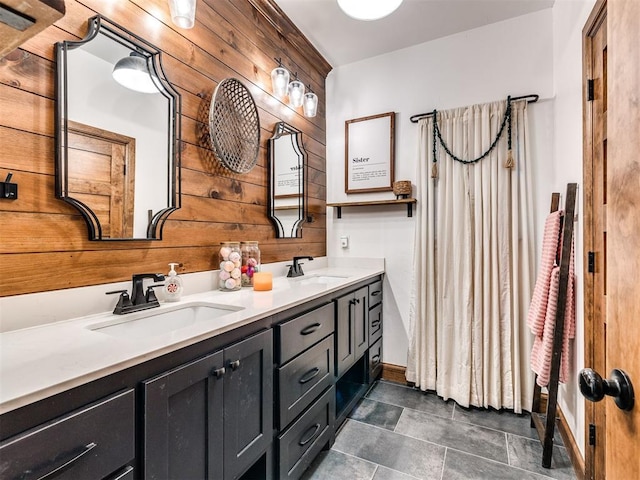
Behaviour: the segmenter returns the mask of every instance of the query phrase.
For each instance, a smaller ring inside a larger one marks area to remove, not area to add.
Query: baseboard
[[[382,371],[381,378],[388,381],[398,383],[405,385],[407,384],[405,373],[407,367],[390,364],[384,363],[382,365]]]
[[[566,419],[559,404],[557,406],[557,414],[556,427],[562,439],[565,448],[572,464],[577,480],[585,480],[585,466],[584,459],[580,451]],[[540,411],[545,413],[548,398],[546,393],[542,393],[540,397]]]
[[[578,480],[585,480],[585,465],[584,460],[573,435],[570,429],[560,406],[558,404],[558,420],[557,422],[558,430],[561,436],[568,455],[571,461],[575,473]]]

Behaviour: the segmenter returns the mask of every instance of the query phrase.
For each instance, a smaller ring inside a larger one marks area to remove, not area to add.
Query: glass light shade
[[[112,74],[113,78],[120,84],[125,87],[132,90],[143,93],[158,93],[159,91],[149,71],[146,58],[133,51],[130,55],[119,60],[114,67]]]
[[[169,0],[170,11],[172,20],[175,25],[181,28],[190,29],[194,26],[195,20],[196,4],[196,0]]]
[[[272,70],[271,75],[272,87],[274,95],[280,99],[284,98],[287,94],[287,91],[289,83],[290,75],[287,69],[281,66],[278,66]]]
[[[316,94],[312,92],[307,92],[304,96],[303,107],[304,115],[310,118],[316,116],[318,103],[318,98]]]
[[[289,83],[288,91],[289,95],[289,102],[292,107],[297,108],[302,106],[304,98],[305,88],[304,84],[298,80],[294,80]]]
[[[349,16],[355,19],[368,21],[380,19],[390,14],[399,7],[403,0],[336,0],[341,9]]]

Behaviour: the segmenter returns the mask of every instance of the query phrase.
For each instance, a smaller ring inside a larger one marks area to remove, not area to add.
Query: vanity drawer
[[[378,280],[368,286],[369,292],[369,307],[374,306],[382,302],[382,296],[383,292],[382,287],[382,281]]]
[[[275,326],[279,348],[277,354],[277,362],[280,366],[285,363],[334,331],[334,307],[332,302],[293,319]]]
[[[335,411],[335,387],[332,386],[284,433],[278,437],[278,456],[279,480],[298,479],[304,471],[327,443],[332,444],[334,435]]]
[[[59,469],[59,473],[50,476],[59,479],[94,479],[104,478],[134,459],[135,454],[134,443],[134,390],[129,390],[97,402],[9,439],[0,444],[0,470],[2,478],[40,479]],[[131,473],[128,469],[121,473]]]
[[[369,345],[373,345],[382,335],[383,318],[382,317],[382,304],[378,304],[376,307],[372,308],[369,312]]]
[[[333,384],[334,358],[334,336],[330,335],[316,345],[282,367],[278,369],[279,415],[279,425],[281,430],[304,411],[310,402],[323,391]]]
[[[369,382],[374,381],[380,374],[382,370],[382,337],[369,349]]]

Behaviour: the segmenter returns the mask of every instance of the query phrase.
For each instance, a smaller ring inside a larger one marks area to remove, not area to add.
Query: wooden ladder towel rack
[[[531,415],[531,428],[535,427],[543,447],[542,467],[547,468],[551,467],[557,408],[557,399],[565,321],[565,308],[568,298],[569,270],[573,238],[574,222],[577,187],[577,183],[568,183],[567,188],[564,215],[562,220],[561,235],[561,249],[559,261],[559,281],[557,303],[555,318],[550,376],[549,379],[546,412],[541,413],[541,388],[537,383],[537,375],[534,390]],[[552,193],[551,212],[557,211],[559,206],[560,193]]]

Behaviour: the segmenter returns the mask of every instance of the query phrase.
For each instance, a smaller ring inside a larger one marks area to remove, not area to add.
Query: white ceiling
[[[355,20],[343,13],[335,0],[275,0],[278,5],[334,68],[343,65],[482,26],[551,7],[555,0],[405,0],[397,10],[385,18],[369,22]]]

